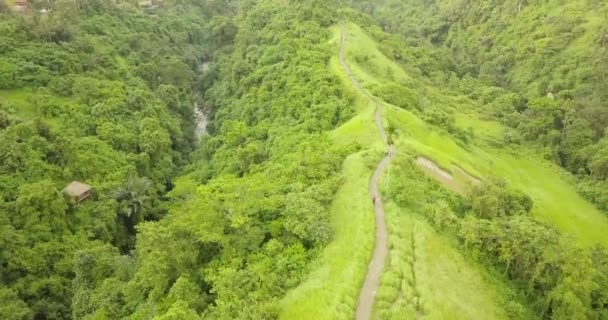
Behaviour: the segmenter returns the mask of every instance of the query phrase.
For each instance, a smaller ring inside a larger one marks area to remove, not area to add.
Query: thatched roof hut
[[[90,196],[91,194],[92,186],[89,185],[81,182],[75,181],[73,181],[67,186],[62,191],[76,198],[78,203],[79,203]]]

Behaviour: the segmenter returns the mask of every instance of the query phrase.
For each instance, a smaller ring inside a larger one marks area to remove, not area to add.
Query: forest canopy
[[[4,12],[0,23],[2,45],[0,89],[8,99],[0,100],[0,160],[0,184],[2,219],[1,289],[3,300],[1,319],[60,319],[139,318],[148,315],[161,319],[213,318],[266,318],[277,314],[272,301],[300,282],[307,263],[332,236],[327,208],[340,181],[339,169],[345,151],[332,146],[325,132],[345,121],[352,112],[337,79],[324,70],[331,54],[326,44],[328,25],[335,21],[331,6],[317,1],[278,7],[274,2],[241,3],[241,14],[235,17],[233,3],[220,1],[167,3],[151,12],[123,3],[53,1],[52,14],[38,12],[43,4],[32,2],[27,14]],[[71,181],[81,181],[93,186],[92,196],[80,203],[60,190]],[[194,108],[198,106],[213,120],[196,151]]]
[[[446,157],[432,148],[447,145],[451,152],[499,152],[521,158],[540,155],[542,165],[593,204],[587,207],[607,213],[608,199],[608,5],[601,1],[361,0],[341,1],[302,0],[0,1],[0,319],[279,319],[285,306],[282,300],[309,279],[315,269],[327,273],[345,270],[345,274],[365,278],[350,260],[342,266],[322,266],[325,249],[344,231],[334,219],[336,209],[364,215],[373,223],[372,208],[381,198],[352,199],[352,207],[336,208],[336,194],[345,189],[345,159],[372,173],[375,160],[393,161],[393,176],[382,181],[381,192],[393,191],[386,199],[389,229],[396,234],[387,250],[399,253],[413,251],[405,261],[387,260],[396,273],[385,273],[374,315],[381,317],[403,307],[417,316],[427,316],[414,271],[416,240],[414,233],[402,243],[401,217],[420,219],[445,242],[493,283],[499,283],[509,300],[500,306],[513,319],[608,319],[608,252],[601,244],[584,246],[549,220],[534,216],[544,205],[537,193],[558,193],[549,186],[532,194],[527,186],[496,174],[481,176],[473,164],[463,169],[455,165],[459,157]],[[347,319],[357,297],[350,293],[318,304]],[[424,170],[415,161],[437,155],[436,169]],[[428,175],[433,170],[453,178],[455,189]],[[388,151],[373,130],[386,124]],[[408,306],[384,303],[387,296],[415,301]],[[348,244],[365,253],[372,249],[355,242]],[[352,37],[362,48],[343,48]],[[368,195],[369,177],[360,178]],[[394,161],[394,145],[400,148]]]

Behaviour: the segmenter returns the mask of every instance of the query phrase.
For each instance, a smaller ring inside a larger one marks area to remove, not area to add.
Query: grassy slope
[[[368,200],[368,181],[374,162],[374,154],[382,147],[373,126],[373,107],[364,98],[358,95],[334,58],[329,68],[341,78],[348,91],[357,98],[354,102],[359,114],[332,134],[337,144],[360,146],[363,151],[349,156],[343,164],[345,183],[337,194],[331,209],[335,237],[312,267],[311,275],[303,284],[289,293],[281,303],[283,319],[349,319],[353,317],[357,296],[373,246],[373,221],[372,208]],[[384,115],[398,130],[403,139],[399,139],[400,150],[409,150],[428,156],[449,171],[454,163],[471,174],[480,177],[491,175],[507,178],[516,186],[528,192],[536,201],[534,213],[539,219],[557,225],[562,231],[576,236],[582,244],[590,244],[597,241],[608,245],[608,236],[601,232],[608,224],[606,218],[577,194],[560,169],[527,150],[506,151],[487,147],[462,147],[451,138],[429,126],[410,112],[387,105]],[[449,240],[438,234],[424,221],[404,213],[403,209],[389,204],[387,213],[391,232],[396,232],[390,243],[394,250],[379,296],[390,300],[393,273],[408,270],[399,259],[410,243],[412,231],[419,244],[417,270],[418,287],[423,311],[427,317],[444,319],[452,317],[483,318],[492,319],[504,317],[504,312],[496,306],[498,301],[504,301],[500,282],[488,279],[476,264],[463,257]],[[390,69],[393,81],[406,85],[415,83],[404,71],[378,51],[374,42],[355,25],[349,25],[349,45],[346,56],[352,57],[358,54],[370,56],[369,64],[364,66],[350,61],[354,73],[364,86],[385,81],[383,74]],[[473,127],[477,136],[493,139],[500,138],[503,128],[496,122],[480,120],[474,112],[468,111],[456,114],[457,125],[464,128]],[[402,292],[390,305],[403,305],[405,309],[391,309],[407,312],[406,296]],[[335,27],[333,43],[337,45],[340,30]]]
[[[354,105],[359,114],[332,133],[332,137],[337,144],[346,145],[358,145],[363,150],[348,157],[343,165],[344,184],[337,193],[331,208],[332,224],[335,233],[332,241],[313,265],[311,274],[300,286],[288,293],[281,303],[281,319],[353,319],[358,295],[374,245],[374,223],[373,210],[369,196],[368,183],[382,145],[378,134],[373,125],[373,106],[358,95],[348,79],[343,73],[336,56],[332,60],[329,66],[332,72],[339,76],[349,94],[355,98]],[[334,37],[331,41],[335,44],[337,53],[340,34],[339,28],[332,28]]]
[[[399,319],[416,318],[416,296],[420,296],[420,308],[425,318],[436,319],[506,319],[506,314],[499,306],[505,298],[501,295],[504,291],[501,284],[494,280],[489,281],[480,267],[463,256],[449,239],[436,233],[428,223],[412,214],[411,209],[399,208],[389,201],[386,208],[391,251],[379,291],[375,315],[381,319]],[[409,83],[414,81],[399,68],[394,68],[392,62],[378,51],[374,42],[355,25],[350,24],[349,29],[349,38],[348,57],[354,57],[365,54],[371,58],[365,66],[354,61],[349,61],[356,76],[365,85],[380,83],[387,80],[379,78],[388,68],[392,68],[391,76],[398,84]],[[413,268],[416,275],[416,286],[412,284],[413,280],[411,263],[413,259],[412,250],[412,235],[416,240],[416,261]],[[384,117],[392,122],[394,109],[390,106],[386,107]],[[433,137],[435,145],[442,143],[443,137]],[[407,152],[408,146],[402,145],[399,149],[401,154]],[[423,122],[414,116],[409,121]],[[433,131],[426,129],[423,135]]]
[[[387,204],[387,218],[389,225],[391,251],[379,291],[376,306],[376,319],[415,319],[418,313],[426,319],[507,319],[507,313],[500,307],[506,303],[504,285],[485,273],[483,269],[461,254],[454,243],[434,230],[424,219],[413,213],[411,208],[404,209],[396,206],[392,201]]]
[[[4,105],[13,106],[17,115],[24,118],[28,119],[33,118],[37,116],[37,112],[31,103],[27,102],[28,97],[34,94],[31,90],[25,89],[14,89],[12,90],[0,90],[0,103]]]
[[[35,107],[28,99],[37,97],[39,94],[29,88],[20,88],[22,89],[0,90],[0,104],[10,107],[16,116],[24,120],[29,120],[37,118],[43,118],[39,111],[35,109]],[[75,103],[68,98],[66,98],[51,96],[51,103],[58,105],[67,105]],[[57,118],[50,117],[45,119],[45,121],[55,127],[59,126],[59,119]]]
[[[586,201],[578,194],[566,175],[559,167],[539,157],[534,151],[523,148],[512,150],[503,150],[485,146],[481,147],[469,146],[465,148],[457,143],[449,136],[428,125],[411,112],[387,105],[384,115],[404,138],[397,141],[400,150],[413,150],[430,158],[449,171],[454,163],[476,177],[497,176],[510,180],[514,186],[527,192],[536,201],[533,213],[537,219],[557,226],[564,234],[575,237],[581,244],[590,245],[597,243],[608,245],[608,234],[603,231],[608,229],[608,219],[592,205]],[[405,82],[412,81],[403,72],[401,68],[378,51],[373,41],[355,25],[350,25],[351,39],[360,43],[359,51],[377,58],[370,60],[370,64],[353,68],[354,73],[364,86],[388,80],[378,78],[383,75],[378,70],[392,69],[396,80],[401,79]],[[470,109],[457,114],[457,125],[465,127],[476,126],[476,135],[489,138],[496,137],[502,130],[498,123],[480,120]],[[434,95],[442,95],[438,89],[425,88]],[[451,99],[446,96],[443,100]]]

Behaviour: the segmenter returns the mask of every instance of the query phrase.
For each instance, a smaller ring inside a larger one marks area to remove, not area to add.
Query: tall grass
[[[325,248],[318,260],[312,266],[310,275],[301,285],[287,294],[280,304],[282,319],[352,319],[356,308],[359,291],[365,276],[374,245],[374,218],[368,185],[373,169],[380,158],[381,141],[373,123],[373,105],[365,98],[359,95],[343,72],[337,60],[338,41],[340,37],[340,29],[334,26],[332,42],[336,45],[336,56],[330,63],[329,70],[339,76],[352,100],[354,109],[359,113],[332,133],[332,139],[336,144],[361,150],[347,157],[343,164],[344,183],[337,193],[330,210],[334,235],[332,242]]]
[[[384,110],[384,116],[390,125],[396,129],[401,138],[396,141],[401,153],[405,150],[412,153],[423,155],[433,160],[442,168],[451,168],[454,164],[476,177],[502,177],[531,196],[536,203],[532,213],[538,220],[554,225],[566,236],[574,236],[582,245],[591,245],[599,243],[608,247],[608,218],[578,194],[571,180],[566,172],[551,162],[542,158],[534,147],[522,146],[505,149],[493,147],[485,143],[486,139],[497,139],[504,129],[499,123],[480,119],[473,105],[467,105],[467,98],[460,96],[453,96],[452,92],[445,94],[441,89],[418,83],[405,75],[403,69],[384,55],[365,32],[353,24],[349,24],[349,51],[351,57],[366,55],[371,59],[364,61],[352,59],[350,63],[354,73],[364,86],[388,81],[389,74],[400,84],[423,90],[431,98],[429,103],[436,103],[443,107],[458,105],[454,110],[457,125],[464,129],[474,127],[475,134],[483,139],[475,139],[466,146],[441,130],[426,123],[414,113],[386,104]],[[376,70],[392,70],[389,72],[380,72]]]

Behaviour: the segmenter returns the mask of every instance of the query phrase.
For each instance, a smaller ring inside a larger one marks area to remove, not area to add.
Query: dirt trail
[[[469,188],[469,184],[474,185],[480,184],[481,180],[471,175],[457,165],[452,165],[452,172],[456,174],[456,177],[460,177],[460,179],[455,179],[455,176],[451,173],[444,170],[432,160],[422,156],[416,158],[416,164],[423,169],[423,170],[436,179],[447,188],[461,194],[466,194]]]
[[[396,149],[393,145],[388,145],[387,155],[380,161],[369,183],[370,195],[377,198],[374,204],[375,218],[375,246],[372,258],[369,264],[365,280],[360,292],[356,313],[356,320],[366,320],[371,318],[373,303],[380,283],[380,279],[388,252],[388,235],[385,218],[385,213],[379,190],[378,183],[383,173],[390,163],[392,157],[395,153]],[[353,84],[358,91],[370,99],[374,104],[376,108],[375,115],[375,122],[382,141],[387,145],[387,136],[382,123],[382,106],[368,93],[362,88],[360,84],[355,78],[345,60],[345,48],[347,37],[345,26],[341,25],[341,38],[339,54],[339,60],[342,67]]]

